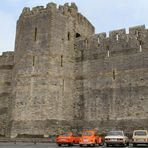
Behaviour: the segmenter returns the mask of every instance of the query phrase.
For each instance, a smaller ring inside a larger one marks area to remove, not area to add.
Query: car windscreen
[[[92,136],[92,133],[90,132],[83,132],[82,136]]]
[[[147,135],[146,131],[137,131],[133,134],[136,136],[146,136]]]
[[[124,136],[122,131],[111,131],[106,135],[109,136]]]
[[[63,133],[62,136],[67,137],[71,136],[71,134],[69,133]]]

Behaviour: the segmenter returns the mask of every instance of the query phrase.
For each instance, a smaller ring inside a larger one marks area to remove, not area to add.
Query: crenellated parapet
[[[14,56],[14,52],[13,51],[10,51],[6,52],[2,52],[1,56],[0,57],[3,56]]]
[[[86,56],[91,56],[91,54],[97,54],[96,57],[104,57],[104,58],[112,56],[119,55],[134,53],[143,52],[148,51],[148,29],[145,28],[145,25],[141,25],[143,26],[137,26],[129,28],[129,33],[126,33],[126,29],[123,29],[111,31],[110,30],[109,35],[108,37],[106,33],[101,33],[90,36],[85,38],[81,38],[77,39],[76,43],[76,49],[78,46],[79,50],[84,50],[84,54],[85,53],[89,54]],[[90,58],[92,57],[88,57],[86,58]],[[87,52],[88,50],[89,52],[89,53]],[[83,48],[82,46],[83,44]]]
[[[82,14],[78,12],[78,9],[75,3],[71,3],[71,5],[70,5],[67,3],[66,3],[63,5],[56,6],[58,5],[56,4],[52,2],[53,3],[49,3],[45,6],[47,7],[41,6],[33,7],[31,10],[29,7],[25,7],[23,10],[21,15],[20,16],[20,20],[21,18],[23,19],[25,17],[30,17],[35,16],[40,14],[44,14],[48,13],[52,11],[53,13],[57,13],[67,16],[71,16],[78,20],[78,22],[85,23],[87,25],[92,26],[92,25],[88,20],[87,18],[82,15]],[[93,27],[92,27],[93,29],[95,28]]]
[[[41,13],[44,13],[50,11],[48,10],[57,11],[62,14],[66,15],[74,13],[77,13],[78,11],[77,6],[73,3],[69,6],[68,2],[67,4],[66,2],[63,6],[61,5],[60,4],[58,8],[57,5],[58,4],[53,3],[49,3],[45,6],[47,7],[41,6],[33,7],[31,10],[29,7],[25,7],[23,10],[21,15],[25,16],[34,15]]]
[[[14,61],[14,52],[9,52],[11,51],[7,52],[3,52],[1,56],[0,54],[0,68],[1,70],[3,66],[4,68],[5,70],[5,66],[3,65],[9,65],[9,67],[13,67]]]
[[[111,31],[109,33],[109,37],[107,37],[106,33],[101,33],[95,36],[102,40],[106,39],[110,39],[109,40],[114,42],[115,41],[119,41],[123,40],[128,41],[129,38],[137,39],[138,40],[143,39],[143,37],[145,37],[147,33],[147,29],[145,29],[145,25],[141,25],[143,26],[137,26],[129,28],[129,33],[126,33],[126,29],[123,29]]]

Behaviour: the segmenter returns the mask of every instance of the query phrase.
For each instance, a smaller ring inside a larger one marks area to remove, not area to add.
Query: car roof
[[[134,130],[134,132],[139,131],[146,131],[147,133],[147,130]]]
[[[121,130],[110,130],[112,131],[108,131],[111,132],[124,132]]]
[[[92,130],[85,130],[82,132],[95,132]]]

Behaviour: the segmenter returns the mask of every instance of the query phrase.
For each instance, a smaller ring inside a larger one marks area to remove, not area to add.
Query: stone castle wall
[[[98,34],[87,38],[76,40],[76,48],[77,74],[76,76],[77,84],[83,92],[83,104],[82,108],[84,122],[86,127],[98,127],[104,130],[111,129],[121,129],[131,131],[136,128],[148,128],[148,94],[147,90],[148,86],[147,84],[148,80],[148,47],[147,43],[148,39],[148,30],[143,26],[138,26],[129,29],[129,34],[126,34],[125,29],[110,32],[109,37],[106,37],[106,33]]]
[[[143,26],[134,27],[129,29],[129,34],[126,33],[125,29],[110,32],[107,38],[106,33],[94,34],[94,28],[88,20],[78,12],[77,6],[73,3],[70,5],[66,4],[58,7],[53,3],[48,3],[45,9],[43,6],[34,7],[31,11],[29,7],[24,9],[17,23],[15,49],[15,53],[4,53],[0,58],[0,134],[14,137],[20,134],[36,135],[55,134],[63,130],[68,130],[71,128],[99,128],[100,130],[119,129],[123,129],[127,131],[131,131],[136,128],[148,128],[148,96],[147,92],[148,60],[148,30]]]
[[[5,136],[7,131],[7,129],[9,122],[9,109],[11,97],[12,85],[12,72],[14,60],[14,53],[12,52],[4,52],[0,57],[0,134],[1,136]]]

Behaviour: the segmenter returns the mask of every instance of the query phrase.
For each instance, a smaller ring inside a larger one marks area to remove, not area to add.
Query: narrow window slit
[[[117,42],[119,40],[119,36],[117,32],[116,37]]]
[[[100,46],[100,38],[98,36],[98,46]]]
[[[142,52],[142,41],[139,41],[140,50],[139,48],[140,52]]]
[[[63,78],[63,92],[64,94],[65,86],[65,82]]]
[[[109,46],[107,46],[107,57],[110,57],[110,53]]]
[[[137,38],[139,34],[137,29],[135,33],[136,35]]]
[[[35,56],[33,56],[32,65],[34,68],[35,64]]]
[[[61,55],[61,67],[63,67],[63,55]]]
[[[37,28],[35,28],[34,37],[34,41],[38,40],[37,39]]]
[[[116,78],[115,74],[116,76],[115,71],[115,70],[113,70],[113,80],[117,79]]]
[[[136,34],[137,40],[138,40],[140,36],[140,33],[137,29],[135,33]]]
[[[88,44],[88,39],[86,37],[85,44],[86,42],[86,47]]]
[[[70,41],[70,32],[68,32],[68,41]]]

